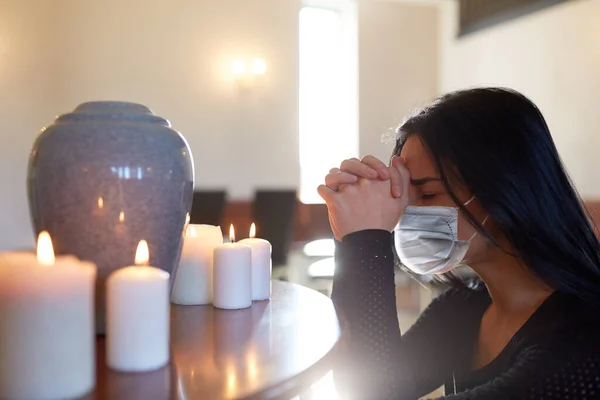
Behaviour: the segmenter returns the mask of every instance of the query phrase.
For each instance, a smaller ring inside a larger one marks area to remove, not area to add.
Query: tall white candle
[[[213,256],[215,247],[223,243],[223,236],[220,227],[209,225],[189,225],[186,234],[179,265],[176,274],[173,290],[171,296],[171,302],[175,304],[186,305],[203,305],[212,303],[213,293]]]
[[[55,258],[50,237],[46,232],[42,232],[38,241],[38,255],[26,253],[0,253],[0,399],[25,399],[36,400],[80,397],[91,391],[95,385],[95,341],[93,300],[96,266],[88,262],[82,262],[72,256],[60,256]]]
[[[216,247],[214,251],[213,301],[213,305],[218,308],[227,309],[240,309],[250,307],[252,303],[251,262],[251,251],[250,247],[235,242],[235,237],[233,225],[230,226],[230,237],[231,243],[226,243]]]
[[[135,260],[136,265],[119,269],[110,274],[107,281],[107,365],[114,370],[125,372],[139,372],[155,370],[166,365],[169,360],[169,274],[163,270],[146,265],[149,260],[149,252],[147,242],[143,240],[139,243],[136,253]]]
[[[239,243],[250,246],[252,254],[252,300],[257,301],[270,299],[271,293],[271,280],[272,264],[271,253],[272,249],[271,244],[267,240],[256,238],[256,226],[252,222],[249,238],[239,241]]]

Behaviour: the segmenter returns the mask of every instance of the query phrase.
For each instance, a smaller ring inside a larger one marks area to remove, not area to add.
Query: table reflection
[[[251,308],[240,310],[219,310],[209,306],[185,306],[171,305],[171,363],[166,367],[153,372],[134,374],[124,374],[111,371],[106,367],[105,352],[105,340],[102,336],[97,339],[97,384],[95,391],[83,399],[140,400],[163,400],[174,399],[185,400],[233,398],[237,399],[290,398],[307,390],[333,367],[335,349],[340,333],[335,311],[331,302],[326,296],[305,287],[284,282],[272,281],[273,292],[271,301],[254,302]]]

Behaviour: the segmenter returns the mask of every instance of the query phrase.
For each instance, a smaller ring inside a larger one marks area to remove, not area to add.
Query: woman
[[[417,399],[444,385],[448,399],[600,399],[600,245],[585,210],[562,165],[544,119],[537,107],[521,94],[506,89],[488,88],[461,91],[445,95],[401,125],[391,168],[373,157],[343,161],[340,168],[332,170],[319,190],[327,205],[337,243],[333,299],[343,324],[346,347],[335,374],[341,391],[356,399]],[[417,274],[445,274],[464,263],[472,268],[485,284],[458,285],[433,301],[410,330],[401,336],[398,326],[394,282],[394,247],[403,264]]]

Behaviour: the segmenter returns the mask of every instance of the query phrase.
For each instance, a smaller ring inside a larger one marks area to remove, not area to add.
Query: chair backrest
[[[287,258],[293,239],[295,217],[297,206],[297,194],[295,190],[257,190],[255,194],[255,199],[253,205],[253,214],[257,229],[257,236],[265,239],[271,242],[272,246],[272,254],[273,266],[279,266],[287,264]]]
[[[226,191],[222,190],[214,190],[210,191],[194,191],[192,207],[190,215],[190,223],[198,224],[221,225],[222,220],[226,203]]]

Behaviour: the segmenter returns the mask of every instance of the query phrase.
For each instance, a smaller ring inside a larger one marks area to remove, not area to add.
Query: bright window
[[[301,9],[299,23],[299,126],[300,200],[304,203],[323,203],[316,190],[331,167],[338,165],[343,159],[358,156],[358,107],[357,103],[358,79],[356,12],[354,2],[346,0],[324,2],[325,7],[319,7],[309,4]]]

